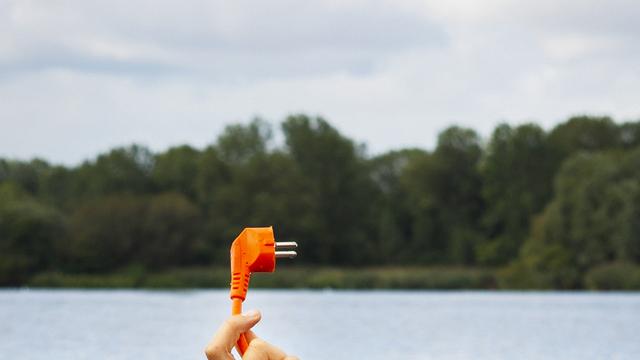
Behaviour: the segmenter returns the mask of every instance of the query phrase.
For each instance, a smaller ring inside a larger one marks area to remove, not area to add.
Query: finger
[[[239,338],[240,334],[244,333],[250,329],[260,321],[261,315],[258,311],[253,310],[241,315],[235,315],[228,318],[219,329],[214,339],[214,344],[224,345],[225,349],[231,350]]]
[[[299,360],[299,358],[295,356],[287,356],[282,360]]]
[[[258,338],[255,333],[251,330],[247,330],[249,331],[245,332],[245,336],[248,343],[249,343],[255,339],[257,339]]]
[[[230,354],[231,350],[234,346],[241,334],[247,331],[260,321],[262,315],[257,311],[250,311],[242,315],[235,315],[228,318],[219,329],[205,350],[207,356],[213,355],[222,356],[218,354]]]
[[[256,338],[249,344],[249,346],[243,357],[243,360],[283,360],[287,355],[281,350],[271,345],[260,339]]]

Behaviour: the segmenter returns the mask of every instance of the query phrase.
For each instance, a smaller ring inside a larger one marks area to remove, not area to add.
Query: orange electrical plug
[[[292,250],[297,248],[297,243],[293,242],[275,242],[274,235],[272,227],[257,227],[253,228],[245,228],[232,243],[230,251],[231,269],[230,297],[232,301],[232,315],[242,314],[242,303],[245,299],[248,291],[251,274],[254,272],[273,272],[275,269],[276,258],[293,258],[298,254]],[[237,343],[237,351],[242,356],[248,347],[248,343],[244,334],[242,334]]]

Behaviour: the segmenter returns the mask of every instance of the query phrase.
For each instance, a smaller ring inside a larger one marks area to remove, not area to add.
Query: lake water
[[[254,329],[259,336],[304,359],[640,359],[640,294],[598,293],[421,292],[349,291],[270,291],[251,290],[245,308],[257,308],[263,311],[263,321]],[[0,294],[0,359],[203,359],[202,349],[229,311],[228,291],[224,290],[204,291],[132,291],[2,290]]]

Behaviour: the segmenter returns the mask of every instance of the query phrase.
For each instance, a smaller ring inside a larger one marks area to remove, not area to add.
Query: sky
[[[321,115],[347,136],[366,144],[371,155],[403,147],[433,148],[439,132],[452,124],[474,128],[486,138],[498,122],[517,124],[534,121],[547,129],[575,114],[610,115],[620,122],[640,119],[640,1],[634,0],[445,0],[308,1],[290,0],[251,1],[199,0],[163,1],[113,0],[107,1],[29,0],[0,0],[0,157],[23,159],[39,157],[52,162],[73,165],[114,147],[137,143],[158,151],[184,143],[199,147],[212,143],[228,123],[247,122],[257,115],[276,125],[290,113]]]

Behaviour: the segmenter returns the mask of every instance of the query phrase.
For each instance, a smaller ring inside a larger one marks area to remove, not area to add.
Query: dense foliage
[[[158,272],[172,267],[227,265],[229,243],[244,226],[274,225],[280,240],[297,240],[301,246],[299,264],[331,266],[466,266],[500,268],[502,286],[533,288],[633,288],[639,280],[640,246],[640,122],[617,124],[607,117],[574,117],[547,132],[533,123],[519,126],[499,125],[485,144],[474,130],[452,126],[441,133],[434,151],[406,149],[369,157],[363,146],[344,136],[323,119],[298,115],[288,117],[281,125],[285,144],[274,146],[271,125],[257,119],[246,125],[229,125],[212,145],[200,150],[186,145],[155,154],[141,146],[120,147],[76,167],[55,166],[38,159],[26,162],[0,159],[0,285],[19,285],[41,272],[106,274],[123,269],[141,269]]]

